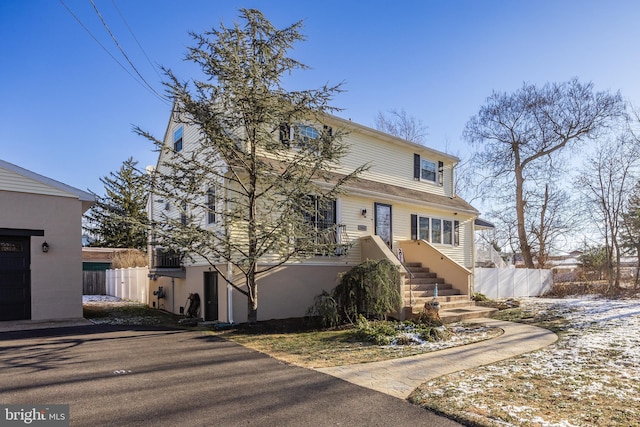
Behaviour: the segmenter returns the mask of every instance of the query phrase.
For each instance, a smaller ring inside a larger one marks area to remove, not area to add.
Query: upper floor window
[[[306,125],[299,125],[295,127],[296,132],[295,139],[299,147],[308,146],[312,140],[319,138],[319,132],[314,127]]]
[[[182,203],[180,213],[180,223],[183,225],[187,225],[188,220],[187,213],[187,203],[186,201]]]
[[[287,146],[291,146],[292,141],[294,147],[301,148],[313,146],[313,141],[321,137],[321,133],[317,128],[310,125],[302,124],[290,125],[285,123],[280,125],[279,132],[279,137],[280,141]],[[322,128],[324,133],[330,136],[332,135],[332,128],[326,125]]]
[[[430,160],[421,159],[421,163],[420,176],[421,180],[426,180],[434,182],[436,181],[436,166],[435,162],[428,161]]]
[[[173,132],[173,145],[174,151],[178,152],[182,150],[183,146],[183,127],[181,126]]]
[[[423,158],[418,154],[414,154],[414,179],[421,181],[429,181],[443,186],[443,181],[444,165],[442,161],[436,162]]]
[[[216,221],[215,209],[216,207],[216,190],[214,186],[213,186],[208,189],[207,194],[207,201],[206,205],[207,213],[207,224],[214,224]]]

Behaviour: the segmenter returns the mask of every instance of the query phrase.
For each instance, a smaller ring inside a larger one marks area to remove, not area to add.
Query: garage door
[[[30,276],[30,237],[16,236],[0,236],[0,321],[13,320],[22,320],[31,318]]]

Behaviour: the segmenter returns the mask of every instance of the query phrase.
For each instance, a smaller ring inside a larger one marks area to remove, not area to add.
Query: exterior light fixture
[[[49,250],[49,244],[45,241],[42,245],[42,252],[47,253]]]
[[[365,217],[366,217],[367,213],[367,209],[362,209],[361,212],[362,216]]]

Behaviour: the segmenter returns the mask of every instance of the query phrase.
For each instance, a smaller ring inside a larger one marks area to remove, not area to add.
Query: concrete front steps
[[[489,317],[498,310],[493,308],[476,306],[474,301],[471,301],[469,295],[464,295],[458,290],[430,271],[420,263],[406,263],[413,276],[411,279],[405,279],[405,289],[404,296],[405,306],[404,310],[405,318],[410,318],[423,311],[424,305],[434,299],[434,292],[437,284],[438,294],[436,299],[440,304],[439,316],[444,323],[453,323],[476,318]]]

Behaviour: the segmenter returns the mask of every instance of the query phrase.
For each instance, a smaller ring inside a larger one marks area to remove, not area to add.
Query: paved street
[[[73,327],[0,333],[0,404],[70,404],[71,425],[78,426],[248,426],[453,426],[458,424],[425,411],[397,398],[357,386],[318,372],[286,365],[255,351],[198,332],[105,326]]]

